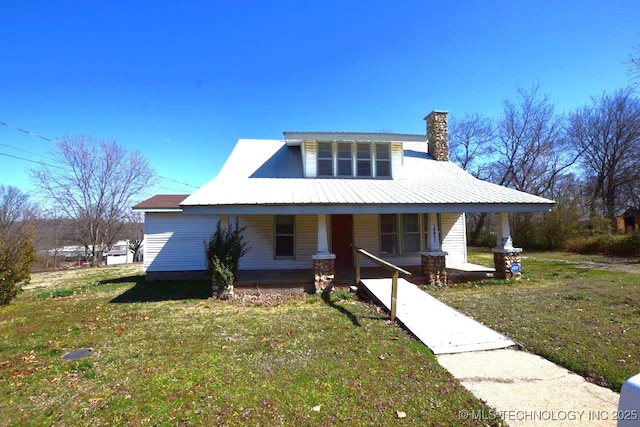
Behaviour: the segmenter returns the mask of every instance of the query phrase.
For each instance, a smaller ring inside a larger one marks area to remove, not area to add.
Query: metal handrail
[[[410,272],[392,264],[374,255],[359,247],[354,247],[356,275],[356,285],[358,285],[361,279],[360,268],[360,255],[364,256],[385,269],[392,273],[391,306],[391,320],[394,321],[396,317],[397,297],[397,286],[399,273],[408,276],[412,275]]]

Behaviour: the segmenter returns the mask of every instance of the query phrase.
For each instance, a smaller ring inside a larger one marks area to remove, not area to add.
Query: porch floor
[[[311,269],[290,269],[286,270],[251,270],[239,271],[236,286],[240,288],[255,288],[259,290],[274,290],[281,289],[301,292],[305,288],[313,285],[313,274]],[[485,279],[493,277],[495,269],[469,263],[457,264],[447,268],[450,283],[455,283]],[[346,287],[355,284],[355,268],[346,266],[336,266],[335,271],[335,287]],[[361,278],[389,278],[389,273],[381,267],[361,267]],[[402,266],[413,275],[404,278],[409,281],[416,284],[424,284],[426,279],[419,266]]]

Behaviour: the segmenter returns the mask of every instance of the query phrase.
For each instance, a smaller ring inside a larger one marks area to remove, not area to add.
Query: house
[[[622,209],[618,210],[615,214],[616,218],[617,230],[620,233],[635,232],[640,230],[640,210],[632,207]]]
[[[447,112],[435,111],[426,117],[427,133],[422,135],[385,133],[323,132],[284,132],[284,140],[240,139],[217,177],[190,195],[157,195],[133,207],[145,213],[145,243],[144,265],[148,280],[167,279],[201,274],[205,267],[203,241],[211,235],[219,220],[224,227],[230,224],[246,227],[245,236],[252,250],[240,260],[240,270],[307,269],[317,285],[332,279],[336,267],[353,265],[353,247],[360,247],[399,266],[422,266],[429,281],[436,281],[443,276],[445,267],[467,262],[465,216],[467,212],[498,212],[497,246],[494,250],[497,274],[505,278],[519,275],[520,249],[513,247],[508,218],[510,212],[547,211],[554,205],[553,201],[476,179],[448,160]]]
[[[122,240],[113,245],[112,245],[111,249],[104,254],[106,261],[106,265],[129,264],[133,263],[134,259],[134,252],[130,249],[128,240]]]

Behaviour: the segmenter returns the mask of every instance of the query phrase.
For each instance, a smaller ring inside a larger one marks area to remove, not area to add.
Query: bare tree
[[[30,203],[27,195],[15,187],[7,187],[0,185],[0,305],[8,304],[18,294],[20,283],[30,280],[31,265],[35,259],[35,250],[32,220],[33,214],[33,207]]]
[[[555,108],[546,95],[539,94],[539,86],[535,85],[527,90],[518,88],[518,98],[515,103],[509,100],[504,100],[504,115],[498,124],[497,132],[498,140],[496,145],[497,157],[494,169],[494,182],[520,190],[542,196],[552,196],[559,177],[566,172],[577,160],[579,153],[573,153],[568,147],[564,132],[564,117],[555,112]]]
[[[494,127],[491,120],[476,113],[477,114],[467,115],[460,119],[452,118],[449,127],[449,144],[451,160],[456,163],[465,170],[478,178],[485,178],[488,174],[488,161],[494,150]]]
[[[629,61],[629,71],[631,75],[632,86],[636,87],[640,86],[640,44],[634,48],[634,51],[630,54]]]
[[[569,134],[573,145],[582,153],[581,164],[585,172],[592,182],[592,195],[589,208],[592,217],[596,216],[601,209],[610,221],[613,229],[614,225],[616,204],[621,204],[620,196],[626,187],[637,188],[640,175],[640,100],[633,96],[631,89],[622,89],[611,95],[604,94],[596,98],[592,98],[591,104],[578,109],[571,117]]]
[[[55,167],[42,165],[40,169],[32,170],[32,175],[37,186],[44,192],[57,208],[67,216],[76,220],[80,241],[91,250],[93,256],[92,265],[96,265],[104,248],[111,245],[123,225],[135,197],[142,193],[154,181],[155,173],[144,156],[137,151],[128,151],[112,140],[97,140],[89,136],[80,135],[71,137],[65,137],[58,141],[52,154],[57,160]]]

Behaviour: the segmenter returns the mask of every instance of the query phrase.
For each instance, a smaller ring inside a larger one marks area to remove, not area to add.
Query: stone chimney
[[[447,116],[448,112],[434,110],[424,118],[427,125],[428,153],[437,161],[449,161],[448,129],[447,124]]]

